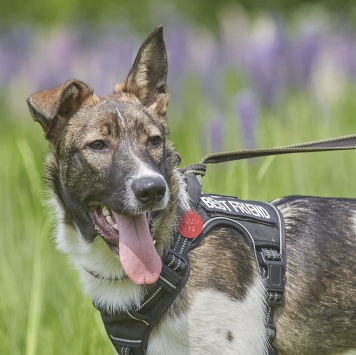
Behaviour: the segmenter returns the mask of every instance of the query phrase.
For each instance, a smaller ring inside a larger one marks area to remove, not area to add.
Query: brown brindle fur
[[[142,298],[147,286],[141,287],[128,281],[98,280],[81,268],[81,264],[103,252],[103,259],[92,267],[99,267],[104,262],[115,272],[114,276],[120,278],[121,267],[117,258],[97,234],[90,212],[92,203],[101,203],[117,213],[130,215],[154,210],[152,233],[157,242],[156,248],[160,256],[171,241],[173,230],[177,228],[180,217],[189,207],[184,178],[176,168],[180,160],[171,143],[167,141],[168,127],[165,115],[169,99],[166,83],[167,75],[167,58],[161,28],[154,31],[142,46],[126,81],[116,85],[114,93],[103,97],[96,96],[87,85],[77,80],[71,80],[55,88],[33,94],[27,101],[34,120],[40,123],[50,144],[50,153],[46,163],[47,179],[60,215],[59,222],[62,229],[57,239],[78,263],[84,282],[88,283],[88,291],[93,293],[94,302],[110,310],[117,308],[129,309],[136,301],[129,298],[128,293]],[[302,197],[287,197],[272,203],[283,213],[286,227],[287,265],[287,283],[283,303],[275,317],[277,332],[275,343],[280,355],[335,355],[356,348],[356,200]],[[243,237],[230,228],[218,228],[212,230],[197,248],[189,253],[191,272],[187,284],[150,336],[148,355],[189,354],[193,355],[216,354],[267,355],[264,319],[264,291],[254,256]],[[130,184],[138,169],[135,159],[166,182],[169,190],[169,200],[165,206],[149,201],[144,207],[134,200]],[[154,145],[151,137],[161,137],[160,143]],[[91,255],[91,246],[99,249]],[[75,246],[80,244],[83,249],[78,251]],[[77,241],[71,241],[76,232]],[[97,289],[104,290],[98,296]],[[99,273],[106,270],[92,270]],[[197,299],[204,304],[195,303]]]

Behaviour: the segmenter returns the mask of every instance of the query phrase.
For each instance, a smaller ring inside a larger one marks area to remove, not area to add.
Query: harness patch
[[[262,202],[254,201],[243,201],[238,199],[234,197],[225,196],[221,196],[202,194],[200,198],[200,206],[210,215],[211,213],[232,215],[234,217],[240,219],[250,219],[255,220],[266,223],[274,223],[278,222],[274,209],[271,209],[270,205]]]
[[[202,217],[204,223],[211,224],[211,222],[216,220],[216,223],[225,224],[219,222],[229,220],[239,226],[238,229],[243,229],[248,240],[253,248],[258,246],[271,247],[277,248],[280,253],[283,248],[281,245],[283,230],[280,214],[274,206],[265,202],[257,201],[241,200],[235,197],[220,195],[201,194],[198,201],[197,207],[197,211]]]

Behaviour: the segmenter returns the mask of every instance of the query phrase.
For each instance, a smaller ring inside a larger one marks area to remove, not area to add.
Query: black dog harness
[[[234,197],[210,195],[202,194],[200,184],[195,175],[205,175],[206,163],[217,163],[271,155],[294,153],[313,152],[356,149],[356,134],[350,136],[262,150],[258,149],[234,152],[220,153],[209,155],[200,163],[180,169],[186,175],[188,193],[192,203],[191,212],[185,220],[184,226],[175,231],[171,246],[166,250],[162,259],[163,263],[162,271],[158,281],[153,285],[138,308],[109,314],[101,310],[102,318],[108,335],[118,354],[123,355],[144,355],[147,348],[149,335],[161,317],[174,302],[176,297],[182,289],[188,279],[190,270],[187,256],[190,250],[199,246],[200,241],[215,227],[227,227],[235,229],[242,235],[253,251],[265,285],[267,297],[266,323],[269,342],[268,355],[277,355],[277,351],[272,344],[276,334],[276,330],[273,324],[274,310],[282,303],[285,284],[286,255],[283,218],[279,211],[271,204],[263,202],[240,200]]]
[[[200,184],[195,175],[190,172],[187,176],[188,193],[191,199],[193,213],[186,221],[183,232],[180,227],[175,233],[171,246],[164,254],[162,271],[159,279],[152,287],[138,308],[120,312],[108,313],[101,311],[103,321],[108,335],[118,354],[127,355],[144,355],[146,350],[150,333],[161,317],[171,305],[185,284],[189,276],[189,262],[187,256],[190,250],[199,246],[200,241],[215,227],[222,226],[235,229],[242,234],[254,253],[264,281],[267,293],[267,317],[266,322],[268,335],[270,343],[270,355],[278,354],[271,345],[276,333],[273,323],[274,309],[281,304],[285,282],[285,255],[284,226],[282,216],[276,208],[269,203],[250,201],[243,201],[233,197],[202,194]],[[202,224],[201,233],[194,218],[200,217]],[[191,237],[191,233],[197,235],[196,239]],[[186,237],[181,234],[190,235]]]

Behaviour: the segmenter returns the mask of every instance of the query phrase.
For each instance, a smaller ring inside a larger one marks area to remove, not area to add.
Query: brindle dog
[[[95,305],[108,312],[130,309],[139,305],[146,292],[158,279],[162,266],[161,255],[168,245],[183,213],[189,210],[189,201],[183,176],[177,168],[180,158],[167,138],[168,131],[166,113],[169,97],[166,83],[167,75],[167,61],[162,28],[158,28],[144,42],[125,81],[116,85],[113,93],[103,97],[96,96],[85,83],[75,80],[71,80],[55,88],[35,93],[27,101],[34,120],[40,123],[50,144],[50,151],[46,165],[46,174],[57,219],[57,242],[60,249],[68,253],[78,269],[87,293],[91,296]],[[343,354],[356,347],[356,200],[306,197],[288,197],[272,202],[284,215],[286,230],[287,262],[287,282],[283,304],[275,316],[277,335],[274,343],[280,355],[312,355]],[[253,254],[244,239],[232,228],[219,228],[211,231],[198,247],[190,252],[191,273],[186,285],[171,307],[150,334],[147,355],[213,354],[267,355],[267,339],[265,323],[265,289]],[[152,210],[155,217],[150,221]],[[231,234],[236,237],[231,243]]]

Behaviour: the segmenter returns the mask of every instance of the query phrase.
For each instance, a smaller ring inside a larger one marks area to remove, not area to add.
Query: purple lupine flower
[[[204,93],[208,100],[220,104],[222,100],[221,93],[219,86],[220,84],[219,80],[221,76],[224,65],[222,60],[221,47],[214,38],[208,31],[203,32],[193,35],[189,44],[189,56],[191,59],[191,70],[198,78],[202,86]]]
[[[210,140],[211,148],[212,152],[218,152],[223,150],[223,142],[225,130],[225,126],[224,123],[223,118],[221,115],[217,115],[213,117],[212,118],[210,122]]]
[[[173,102],[178,102],[182,100],[182,92],[183,82],[186,76],[186,73],[189,68],[190,64],[188,52],[188,44],[190,40],[191,31],[189,26],[183,22],[173,19],[173,24],[170,20],[171,25],[165,32],[169,70],[168,83]]]
[[[75,30],[64,30],[61,28],[56,28],[49,34],[40,33],[40,35],[36,36],[32,51],[23,62],[22,72],[18,74],[23,76],[24,81],[31,83],[33,91],[45,88],[53,87],[62,83],[72,77],[71,73],[73,58],[80,49],[79,40]]]
[[[129,36],[126,29],[121,28],[106,28],[95,38],[90,40],[85,45],[82,52],[78,56],[75,65],[75,70],[83,70],[82,77],[84,81],[89,82],[95,87],[95,91],[99,94],[103,94],[112,89],[115,84],[124,80],[128,74],[133,62],[135,50],[135,41],[132,36]],[[87,66],[82,66],[83,60]]]
[[[247,72],[249,73],[251,84],[254,89],[259,95],[265,104],[270,105],[275,102],[282,85],[282,80],[283,62],[281,56],[281,44],[277,42],[276,37],[263,43],[255,43],[249,52],[249,57],[247,65]]]
[[[327,21],[318,21],[315,16],[296,23],[293,32],[288,31],[283,19],[266,14],[255,20],[244,14],[238,15],[230,11],[222,16],[220,21],[222,28],[219,38],[215,37],[207,30],[197,29],[176,16],[165,29],[165,34],[169,59],[169,86],[174,97],[172,101],[179,105],[182,90],[188,76],[193,75],[194,79],[199,81],[204,95],[217,112],[230,98],[229,94],[234,91],[233,85],[249,87],[253,90],[256,101],[271,106],[293,89],[304,90],[310,86],[321,85],[316,79],[325,66],[333,71],[333,75],[340,79],[334,84],[344,88],[346,82],[354,82],[356,78],[356,42],[350,25],[345,21],[336,33]],[[125,24],[104,26],[93,31],[87,26],[78,26],[69,29],[58,27],[46,32],[23,27],[7,30],[0,28],[0,89],[9,91],[9,105],[16,101],[11,98],[12,93],[23,93],[57,85],[70,78],[78,78],[91,84],[99,93],[106,92],[113,84],[122,80],[126,77],[137,49],[142,39],[133,40],[133,33]],[[222,87],[222,79],[226,73],[228,69],[236,79],[230,87]]]
[[[24,58],[28,56],[29,52],[32,47],[33,39],[32,31],[22,26],[13,26],[15,27],[5,30],[4,28],[0,28],[0,41],[1,45],[0,56],[0,86],[7,87],[10,82],[19,72],[24,62]]]
[[[203,137],[202,144],[203,152],[211,153],[212,152],[218,152],[222,151],[224,147],[223,144],[225,131],[225,127],[224,120],[222,116],[218,114],[212,114],[209,121],[203,126],[202,139]]]
[[[290,70],[292,84],[295,84],[302,90],[309,87],[311,83],[313,71],[317,62],[322,42],[321,34],[318,29],[313,28],[312,31],[303,31],[303,33],[296,35],[289,52],[288,63]]]
[[[345,76],[347,80],[356,80],[356,42],[354,34],[354,31],[346,26],[337,37],[333,40],[334,49],[329,49],[334,55],[335,67],[342,71]]]
[[[236,94],[233,101],[233,107],[238,119],[238,126],[240,130],[240,134],[242,141],[244,149],[251,149],[256,147],[255,132],[259,117],[259,105],[256,97],[252,91],[248,90],[244,90]]]

